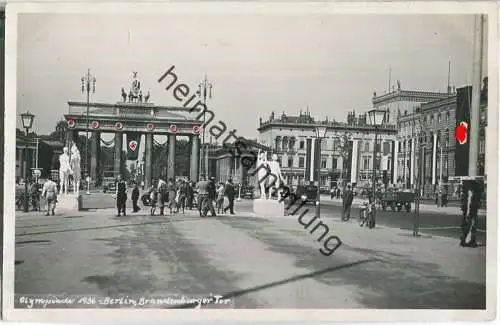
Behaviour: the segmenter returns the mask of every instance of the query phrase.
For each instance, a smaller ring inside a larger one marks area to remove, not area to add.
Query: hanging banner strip
[[[129,132],[126,134],[127,144],[127,159],[130,160],[137,160],[140,146],[141,136],[143,134],[136,132]]]

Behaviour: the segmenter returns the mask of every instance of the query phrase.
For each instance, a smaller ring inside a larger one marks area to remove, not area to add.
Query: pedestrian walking
[[[217,194],[216,209],[218,214],[222,213],[223,209],[224,199],[225,192],[225,188],[224,183],[220,182],[218,187],[217,190]]]
[[[213,217],[217,216],[214,205],[214,203],[217,197],[217,192],[216,181],[215,177],[210,177],[208,187],[208,207]]]
[[[183,215],[185,212],[186,201],[187,183],[183,180],[181,180],[180,183],[177,196],[177,201],[178,199],[177,206],[177,212],[182,211]]]
[[[156,211],[156,207],[158,198],[158,192],[154,186],[153,185],[150,189],[149,196],[150,194],[150,204],[151,208],[150,212],[151,216],[154,216]]]
[[[116,192],[116,198],[117,208],[118,214],[117,212],[117,217],[120,217],[123,212],[123,216],[126,216],[126,208],[127,192],[126,194],[127,187],[126,182],[122,179],[121,175],[118,175],[117,179]]]
[[[167,184],[164,180],[164,179],[163,175],[158,179],[157,190],[157,203],[160,210],[160,215],[164,217],[164,213],[165,203],[168,202]]]
[[[199,181],[197,185],[198,189],[198,210],[200,214],[200,217],[206,217],[207,215],[209,205],[208,201],[209,201],[208,197],[209,183],[204,176],[201,176]]]
[[[342,199],[343,199],[342,221],[348,221],[350,218],[351,207],[354,197],[352,190],[350,185],[348,185],[346,189],[344,191]]]
[[[38,211],[40,206],[40,200],[39,185],[37,181],[35,181],[31,184],[30,191],[30,195],[32,203],[33,211]]]
[[[186,208],[189,208],[187,209],[192,210],[193,206],[194,194],[194,188],[195,184],[193,182],[189,181],[187,182],[186,191]]]
[[[137,203],[139,199],[140,193],[138,185],[135,181],[134,183],[134,187],[132,191],[131,197],[133,205],[133,212],[135,213],[139,211],[140,209]]]
[[[55,213],[55,211],[57,200],[57,184],[49,178],[44,184],[42,191],[42,196],[45,200],[47,205],[47,211],[46,216],[49,216],[50,211],[54,217]]]
[[[176,200],[177,190],[173,178],[170,178],[167,185],[168,199],[168,204],[170,212],[170,214],[173,214],[175,210],[174,210],[176,207]]]
[[[234,186],[232,178],[229,178],[225,186],[225,195],[227,196],[228,200],[228,206],[223,209],[225,213],[228,209],[229,210],[231,215],[234,215],[234,202],[236,193],[235,186]]]

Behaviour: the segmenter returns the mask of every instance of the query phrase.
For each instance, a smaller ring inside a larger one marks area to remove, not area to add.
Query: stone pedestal
[[[257,216],[270,217],[280,217],[284,216],[284,202],[281,202],[275,199],[253,199],[253,211]]]
[[[56,211],[67,212],[73,211],[77,211],[79,206],[78,201],[78,197],[76,197],[72,194],[68,194],[64,195],[58,195],[57,200],[58,201],[56,205]]]

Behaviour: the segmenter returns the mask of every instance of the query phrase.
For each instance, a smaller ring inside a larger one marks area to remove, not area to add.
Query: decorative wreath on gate
[[[74,128],[76,123],[74,119],[68,119],[67,122],[68,127],[70,128]]]
[[[98,121],[92,121],[91,126],[92,129],[98,129],[100,124],[99,123]]]
[[[193,131],[194,133],[199,134],[201,130],[201,127],[196,125],[196,126],[193,127]]]
[[[115,124],[115,128],[118,130],[122,130],[123,128],[123,124],[120,122],[116,122]]]
[[[156,127],[154,123],[148,123],[146,126],[147,130],[149,131],[153,131],[155,128]]]
[[[175,124],[171,124],[169,128],[172,133],[178,133],[178,128]]]

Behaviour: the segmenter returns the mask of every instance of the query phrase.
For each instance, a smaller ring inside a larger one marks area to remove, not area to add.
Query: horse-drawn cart
[[[387,192],[381,193],[380,202],[381,206],[384,211],[389,207],[390,207],[392,211],[401,211],[404,206],[406,210],[408,212],[412,211],[411,210],[411,203],[414,202],[414,193],[412,192],[396,191],[392,192]]]

